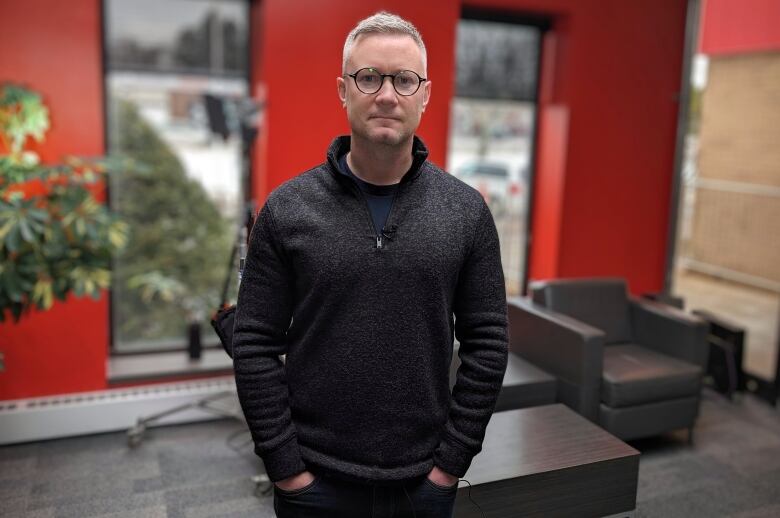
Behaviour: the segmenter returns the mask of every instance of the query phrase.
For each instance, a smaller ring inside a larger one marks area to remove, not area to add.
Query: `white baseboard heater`
[[[0,445],[4,445],[98,433],[129,430],[143,422],[143,427],[194,422],[218,418],[232,417],[241,418],[234,377],[230,375],[202,380],[158,384],[145,386],[26,399],[0,401]],[[145,417],[160,415],[156,419],[145,421]]]

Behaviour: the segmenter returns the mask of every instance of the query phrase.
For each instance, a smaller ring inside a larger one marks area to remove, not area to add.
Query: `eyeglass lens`
[[[380,90],[383,80],[382,74],[373,69],[369,68],[365,68],[358,71],[355,77],[356,85],[362,92],[372,94]],[[396,91],[402,95],[410,95],[416,92],[419,86],[420,78],[410,71],[402,71],[394,75],[393,80],[393,85]]]

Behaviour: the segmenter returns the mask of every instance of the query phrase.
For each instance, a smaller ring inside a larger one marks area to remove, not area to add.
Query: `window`
[[[739,55],[717,56],[694,55],[690,81],[689,125],[684,144],[680,177],[680,195],[674,244],[673,268],[668,273],[674,294],[683,298],[687,310],[704,310],[745,330],[743,365],[748,389],[763,394],[774,402],[780,382],[780,237],[780,186],[776,165],[780,157],[773,128],[780,127],[780,117],[777,110],[767,109],[778,96],[771,70],[780,64],[780,57],[761,53],[745,53]],[[763,392],[762,386],[773,387],[769,392]]]
[[[501,245],[502,260],[508,295],[520,295],[524,288],[527,241],[528,207],[536,103],[537,75],[541,29],[533,26],[479,19],[464,19],[459,22],[457,33],[456,97],[452,100],[447,166],[451,173],[476,189],[483,195],[495,220]]]
[[[238,229],[244,196],[242,185],[242,144],[237,137],[222,138],[211,132],[205,96],[239,99],[248,95],[248,1],[164,0],[104,0],[107,124],[109,153],[132,158],[133,165],[112,178],[110,193],[112,207],[130,224],[131,236],[127,249],[115,260],[112,293],[112,352],[121,353],[185,348],[189,323],[206,321],[218,304],[223,286],[230,273],[229,259]],[[219,340],[208,325],[202,325],[204,345],[217,345]]]

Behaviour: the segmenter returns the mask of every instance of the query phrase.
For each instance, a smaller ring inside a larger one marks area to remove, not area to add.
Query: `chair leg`
[[[735,353],[731,347],[724,349],[724,353],[728,372],[729,386],[727,394],[729,399],[733,402],[735,393],[738,389],[738,377]]]
[[[688,429],[688,441],[687,441],[689,446],[693,446],[694,428],[692,424]]]

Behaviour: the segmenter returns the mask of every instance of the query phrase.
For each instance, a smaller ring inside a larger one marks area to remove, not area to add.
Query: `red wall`
[[[774,0],[704,0],[700,46],[700,52],[711,55],[725,55],[752,52],[780,50],[780,1]]]
[[[549,15],[554,29],[545,37],[540,104],[537,183],[533,227],[535,239],[529,268],[533,278],[599,275],[625,275],[634,293],[662,287],[677,108],[675,96],[680,84],[686,0],[630,2],[619,0],[471,0],[469,5]],[[356,21],[384,7],[414,21],[426,40],[433,91],[420,131],[431,150],[432,161],[445,163],[450,100],[453,92],[455,31],[461,5],[457,0],[426,2],[415,0],[315,0],[302,4],[283,0],[265,0],[252,6],[252,22],[259,31],[253,41],[253,92],[267,91],[265,126],[255,150],[255,196],[260,202],[277,185],[323,160],[326,147],[335,135],[349,130],[337,96],[335,78],[340,73],[342,40]],[[79,2],[33,0],[5,5],[0,20],[0,77],[23,81],[43,92],[51,108],[54,127],[43,150],[46,159],[56,159],[63,154],[99,154],[104,151],[98,0]],[[0,328],[0,348],[6,354],[6,371],[0,374],[0,399],[5,399],[106,388],[105,369],[108,334],[108,309],[105,295],[99,302],[81,300],[58,303],[50,313],[35,315],[19,325],[3,324]],[[299,78],[304,70],[308,80],[297,86],[290,78]]]
[[[551,216],[541,217],[537,203],[532,233],[537,236],[549,233],[558,238],[556,277],[615,275],[627,278],[634,293],[660,290],[663,284],[670,195],[673,171],[677,111],[676,94],[680,88],[686,5],[685,1],[628,2],[600,0],[557,2],[563,13],[557,16],[552,35],[556,38],[554,70],[543,79],[556,83],[553,88],[543,85],[545,95],[540,106],[542,115],[550,107],[564,106],[568,112],[567,146],[561,220],[558,231]],[[530,264],[531,277],[547,277],[544,260]],[[543,176],[538,179],[541,186],[557,179]]]
[[[51,129],[39,150],[44,160],[55,161],[67,154],[82,155],[98,155],[104,153],[99,1],[61,2],[49,0],[26,0],[22,2],[4,2],[0,23],[0,81],[20,82],[42,93],[50,109]],[[100,300],[74,299],[64,303],[57,302],[50,312],[33,314],[16,325],[7,322],[0,325],[0,349],[5,353],[5,371],[0,373],[0,400],[51,394],[103,389],[106,385],[106,364],[108,341],[108,303],[105,293]]]
[[[672,179],[677,109],[676,94],[680,86],[686,0],[627,2],[620,0],[470,0],[467,5],[549,15],[555,28],[546,40],[540,118],[552,122],[545,112],[548,106],[568,111],[565,134],[541,128],[538,150],[549,151],[564,143],[565,167],[554,175],[538,174],[538,188],[546,197],[535,204],[533,232],[541,246],[532,253],[530,271],[532,278],[601,275],[626,276],[633,292],[660,290],[663,284],[670,188]],[[341,1],[336,12],[332,2],[314,1],[303,11],[296,4],[282,0],[267,0],[263,5],[265,12],[262,80],[266,82],[269,94],[267,148],[257,156],[256,196],[260,200],[276,185],[323,160],[325,148],[335,134],[348,131],[344,114],[336,96],[335,77],[340,71],[341,48],[345,36],[356,20],[383,7],[413,20],[421,31],[429,51],[429,75],[433,82],[432,100],[420,130],[438,164],[444,163],[448,131],[449,101],[452,94],[455,28],[459,15],[459,1]],[[287,78],[304,70],[311,79],[300,86],[291,85]],[[563,159],[539,156],[540,165]]]

